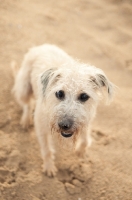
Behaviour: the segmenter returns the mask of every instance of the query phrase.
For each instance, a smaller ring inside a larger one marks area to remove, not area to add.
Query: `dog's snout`
[[[63,130],[68,130],[72,127],[73,123],[74,122],[70,119],[66,119],[68,120],[64,120],[58,123],[59,127]]]

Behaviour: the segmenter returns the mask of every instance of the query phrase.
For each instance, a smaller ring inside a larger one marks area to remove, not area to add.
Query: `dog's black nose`
[[[72,127],[73,123],[74,122],[70,119],[64,119],[66,120],[62,120],[62,121],[58,123],[59,127],[63,130],[68,130]]]

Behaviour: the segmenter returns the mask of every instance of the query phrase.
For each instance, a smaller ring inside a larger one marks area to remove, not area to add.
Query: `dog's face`
[[[75,142],[78,135],[87,130],[89,124],[95,115],[96,109],[101,91],[103,86],[105,86],[109,95],[111,95],[112,91],[112,84],[108,80],[102,71],[94,67],[88,66],[82,66],[75,67],[64,67],[54,70],[51,69],[45,72],[41,77],[41,81],[43,93],[42,94],[46,105],[47,115],[52,132],[57,133],[59,137],[70,138]]]

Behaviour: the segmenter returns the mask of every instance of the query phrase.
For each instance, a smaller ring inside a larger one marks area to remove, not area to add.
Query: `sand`
[[[60,0],[55,1],[51,0],[20,0],[0,1],[0,2],[0,200],[132,200],[132,3],[128,0]],[[71,152],[62,150],[57,151],[56,160],[56,164],[58,168],[58,172],[56,178],[50,178],[44,175],[41,170],[42,162],[38,143],[32,126],[28,131],[24,131],[19,124],[21,114],[21,110],[14,100],[11,91],[13,84],[13,79],[11,73],[10,64],[12,60],[16,60],[19,66],[21,63],[24,55],[29,48],[44,43],[48,43],[55,44],[62,48],[75,58],[79,58],[84,62],[90,63],[104,70],[108,76],[118,87],[113,103],[109,106],[104,105],[103,100],[98,108],[98,112],[93,124],[92,133],[94,141],[84,158],[78,158]]]

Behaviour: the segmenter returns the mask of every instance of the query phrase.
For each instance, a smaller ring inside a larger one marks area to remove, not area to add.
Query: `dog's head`
[[[98,102],[103,93],[103,88],[105,88],[109,98],[111,98],[113,93],[113,85],[108,79],[102,70],[95,67],[91,66],[76,64],[77,66],[73,66],[67,67],[67,66],[57,69],[50,69],[45,72],[41,75],[42,95],[46,107],[47,113],[47,117],[49,121],[49,125],[51,128],[52,132],[57,133],[60,138],[72,138],[72,141],[75,142],[78,135],[87,130],[90,122],[91,122],[95,115]]]

